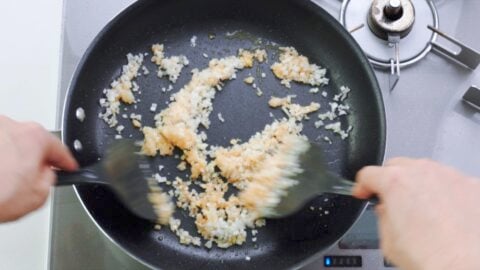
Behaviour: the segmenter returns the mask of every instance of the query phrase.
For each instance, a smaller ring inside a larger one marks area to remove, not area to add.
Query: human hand
[[[56,180],[56,176],[52,168],[55,167],[65,170],[75,170],[78,166],[68,149],[57,139],[38,124],[34,123],[20,123],[12,120],[6,117],[0,116],[0,222],[13,221],[43,205],[48,196],[49,190]]]
[[[381,247],[385,257],[402,269],[414,270],[419,269],[480,269],[480,184],[479,180],[464,175],[450,168],[428,160],[416,160],[404,158],[391,159],[384,167],[369,166],[363,169],[357,174],[353,195],[358,198],[366,199],[375,194],[379,197],[381,203],[375,207],[378,215]]]

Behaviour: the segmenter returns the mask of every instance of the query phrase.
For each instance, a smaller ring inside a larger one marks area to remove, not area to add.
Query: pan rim
[[[379,136],[378,149],[376,164],[381,165],[384,163],[386,147],[386,124],[386,113],[384,101],[381,89],[370,62],[358,44],[343,26],[331,15],[318,5],[309,0],[303,0],[312,12],[321,17],[333,27],[344,39],[348,41],[349,47],[359,56],[358,58],[365,68],[366,74],[374,89],[373,94],[379,113]],[[146,0],[140,0],[133,3],[124,9],[109,21],[96,35],[83,54],[75,69],[67,89],[63,103],[61,126],[62,134],[61,138],[63,143],[67,145],[64,129],[67,121],[66,116],[71,101],[70,97],[73,90],[73,86],[77,83],[80,73],[77,71],[84,65],[92,51],[103,37],[105,33],[115,26],[125,15],[143,4]],[[78,188],[74,184],[73,188],[77,198],[90,219],[105,237],[117,248],[144,266],[153,269],[163,269],[149,263],[142,258],[129,251],[109,235],[100,225],[87,207],[80,194]],[[334,245],[347,234],[358,221],[368,206],[368,202],[364,202],[353,223],[349,225],[349,229],[344,232],[339,238],[330,245],[326,246],[307,258],[292,266],[291,269],[298,269],[311,263],[319,258],[323,253]]]

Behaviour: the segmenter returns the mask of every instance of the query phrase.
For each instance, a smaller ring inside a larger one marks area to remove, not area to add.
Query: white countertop
[[[48,0],[44,1],[24,0],[17,1],[2,1],[0,5],[0,34],[2,38],[0,45],[0,78],[1,82],[0,91],[0,113],[21,121],[37,121],[49,129],[55,129],[59,59],[62,7],[62,0]],[[42,209],[15,222],[0,225],[0,269],[18,270],[47,269],[50,217],[50,203],[46,204]]]

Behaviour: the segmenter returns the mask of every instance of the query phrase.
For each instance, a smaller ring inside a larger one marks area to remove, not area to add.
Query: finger
[[[402,166],[414,164],[413,163],[417,160],[409,158],[405,157],[397,157],[391,159],[386,162],[385,161],[385,166]]]
[[[7,116],[0,115],[0,127],[9,127],[15,124],[16,122],[10,118],[6,117]]]
[[[48,133],[45,151],[45,160],[47,161],[48,165],[53,166],[60,169],[70,171],[76,170],[78,168],[78,164],[72,155],[69,149],[59,140],[54,136]]]
[[[35,210],[42,206],[44,204],[48,197],[50,190],[54,183],[56,179],[56,176],[52,169],[48,167],[44,167],[44,169],[40,172],[38,177],[40,181],[36,181],[34,185],[35,185],[33,192],[34,192],[32,200],[32,206],[31,211]]]
[[[352,195],[360,199],[366,199],[370,198],[375,195],[381,198],[383,193],[386,188],[386,181],[385,174],[386,176],[385,168],[380,167],[376,166],[367,166],[362,169],[357,173],[356,178],[356,183],[352,191]]]
[[[51,187],[55,184],[57,176],[56,175],[56,174],[52,168],[48,166],[45,166],[42,170],[40,176],[40,182],[42,182],[41,186],[39,187],[43,190],[45,190],[49,191],[50,187]]]
[[[396,255],[392,252],[392,235],[389,230],[390,228],[388,221],[388,217],[385,214],[385,205],[377,205],[375,208],[375,212],[377,216],[378,220],[378,231],[380,238],[380,247],[385,257],[389,258],[391,262],[392,255]]]
[[[21,128],[19,128],[19,137],[24,139],[22,145],[25,151],[29,151],[30,155],[42,165],[46,164],[47,165],[57,167],[64,170],[75,170],[78,166],[67,147],[63,145],[61,141],[47,131],[39,124],[35,122],[26,122],[21,124]]]

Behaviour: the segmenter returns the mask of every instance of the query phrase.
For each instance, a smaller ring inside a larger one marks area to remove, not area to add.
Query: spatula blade
[[[150,188],[148,179],[152,177],[153,173],[147,160],[144,156],[138,153],[139,149],[131,140],[118,140],[110,146],[102,163],[104,174],[104,179],[109,182],[111,187],[116,193],[127,208],[137,215],[143,218],[154,221],[158,219],[153,206],[149,199]]]
[[[288,216],[296,212],[306,205],[311,200],[315,197],[323,193],[332,193],[350,195],[350,191],[347,189],[352,186],[343,184],[347,181],[331,173],[328,168],[324,160],[322,148],[316,144],[311,144],[304,153],[300,154],[298,161],[301,168],[301,172],[289,177],[293,180],[297,181],[298,183],[288,189],[286,195],[282,197],[280,202],[274,209],[270,218],[279,218]]]

